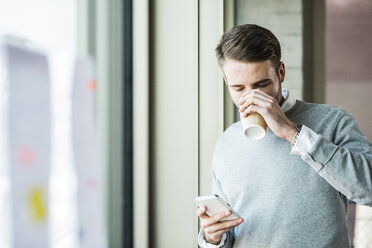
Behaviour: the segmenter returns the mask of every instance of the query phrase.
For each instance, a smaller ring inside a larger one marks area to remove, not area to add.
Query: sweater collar
[[[290,94],[288,90],[284,88],[282,88],[282,95],[285,99],[285,100],[281,106],[282,111],[285,112],[286,112],[293,108],[293,107],[296,103],[296,98],[292,95],[294,94]]]

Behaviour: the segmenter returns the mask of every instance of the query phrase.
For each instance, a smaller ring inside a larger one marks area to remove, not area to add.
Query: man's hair
[[[244,62],[257,62],[269,60],[271,61],[272,65],[277,71],[279,68],[281,56],[281,50],[279,41],[271,31],[257,25],[251,24],[246,24],[234,27],[224,34],[223,35],[215,51],[219,65],[222,66],[225,59],[232,59]]]

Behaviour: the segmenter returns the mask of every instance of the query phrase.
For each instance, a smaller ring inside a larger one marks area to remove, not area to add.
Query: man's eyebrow
[[[255,85],[269,81],[271,81],[271,79],[269,78],[265,78],[267,79],[263,79],[258,81],[252,84]],[[235,87],[244,86],[242,85],[237,84],[235,85],[230,85],[230,87]]]

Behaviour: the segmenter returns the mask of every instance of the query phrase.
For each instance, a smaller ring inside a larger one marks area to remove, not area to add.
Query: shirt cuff
[[[309,152],[314,145],[319,135],[309,128],[303,125],[299,134],[299,136],[295,144],[292,149],[290,154],[293,155],[301,155],[301,156]]]
[[[222,247],[225,243],[225,241],[227,237],[226,233],[223,234],[221,241],[218,245],[214,245],[206,242],[205,238],[204,231],[205,230],[201,229],[198,236],[198,244],[203,248],[218,248]]]

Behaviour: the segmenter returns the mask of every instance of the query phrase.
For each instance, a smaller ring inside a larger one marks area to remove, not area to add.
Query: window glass
[[[52,148],[49,183],[49,201],[50,247],[78,247],[78,228],[76,200],[76,179],[72,164],[70,115],[71,99],[70,94],[74,55],[76,51],[76,9],[77,1],[71,0],[16,0],[12,1],[6,0],[0,0],[0,36],[9,35],[29,40],[45,51],[50,66],[51,86],[51,141]],[[4,217],[0,223],[0,247],[11,247],[11,227],[12,221],[9,215],[10,202],[9,185],[9,179],[6,172],[6,163],[0,163],[0,217]],[[4,128],[0,126],[1,131]]]
[[[362,130],[369,140],[372,141],[372,112],[369,110],[372,103],[371,93],[372,95],[372,71],[370,68],[372,61],[372,46],[371,48],[372,35],[370,31],[372,24],[372,2],[369,0],[326,0],[326,104],[339,106],[347,110],[356,119]],[[372,213],[371,208],[351,203],[349,205],[349,235],[351,239],[353,247],[368,247],[372,242]]]

